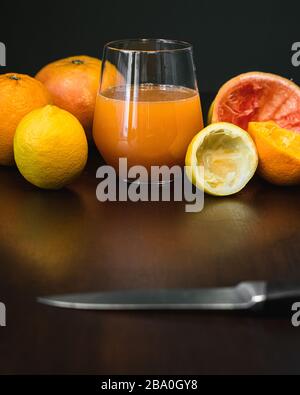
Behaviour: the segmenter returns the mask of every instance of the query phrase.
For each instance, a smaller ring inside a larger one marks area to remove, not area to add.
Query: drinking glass
[[[157,39],[133,39],[110,42],[104,48],[101,82],[96,104],[93,130],[94,140],[104,160],[118,170],[119,158],[127,158],[128,167],[138,165],[143,166],[149,171],[152,166],[166,166],[171,167],[175,165],[183,166],[187,148],[193,137],[197,133],[203,128],[203,122],[200,98],[197,85],[192,46],[188,43],[180,41]]]

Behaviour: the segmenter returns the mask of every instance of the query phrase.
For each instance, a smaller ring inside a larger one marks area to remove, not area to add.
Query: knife
[[[276,309],[280,307],[286,309],[286,307],[290,313],[293,303],[300,302],[300,284],[282,283],[269,284],[266,282],[243,282],[234,287],[220,288],[176,289],[132,290],[106,292],[74,294],[43,297],[38,298],[38,302],[46,305],[63,308],[87,310],[192,310],[247,311],[260,311],[267,307],[272,307]]]

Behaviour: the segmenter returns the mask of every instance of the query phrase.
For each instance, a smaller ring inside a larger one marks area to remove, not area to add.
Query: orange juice
[[[144,84],[136,87],[116,87],[108,89],[98,95],[95,113],[93,134],[95,142],[105,161],[117,168],[119,158],[127,158],[129,167],[136,165],[144,165],[149,171],[151,166],[163,166],[183,165],[187,148],[193,137],[197,133],[203,128],[203,122],[200,99],[198,91],[186,88],[163,85]]]

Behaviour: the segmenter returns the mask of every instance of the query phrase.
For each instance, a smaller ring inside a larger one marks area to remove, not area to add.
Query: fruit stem
[[[80,65],[85,63],[83,61],[79,59],[74,59],[76,60],[72,60],[72,63],[76,65]]]
[[[18,81],[19,80],[21,79],[16,75],[12,75],[8,77],[9,79]]]

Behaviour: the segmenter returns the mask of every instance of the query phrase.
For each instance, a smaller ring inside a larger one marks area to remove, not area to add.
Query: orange
[[[230,122],[246,130],[248,129],[248,123],[252,121],[258,122],[274,120],[280,127],[300,132],[300,88],[291,81],[277,75],[259,72],[249,72],[251,73],[242,74],[228,81],[220,90],[217,95],[213,106],[212,115],[212,122]]]
[[[43,84],[35,79],[27,75],[10,73],[8,74],[0,75],[0,165],[10,166],[14,164],[13,143],[16,128],[23,117],[33,110],[48,104],[51,102],[49,94]]]
[[[296,133],[293,131],[281,128],[275,122],[269,121],[271,122],[250,122],[248,130],[256,145],[259,158],[259,171],[262,177],[272,183],[279,185],[293,185],[300,184],[300,134]]]
[[[87,56],[74,56],[68,58],[62,59],[54,62],[41,69],[36,76],[39,81],[43,82],[51,94],[55,105],[73,114],[81,123],[89,140],[91,136],[96,98],[100,81],[102,62],[95,58]],[[112,79],[117,72],[113,65],[110,64]]]

